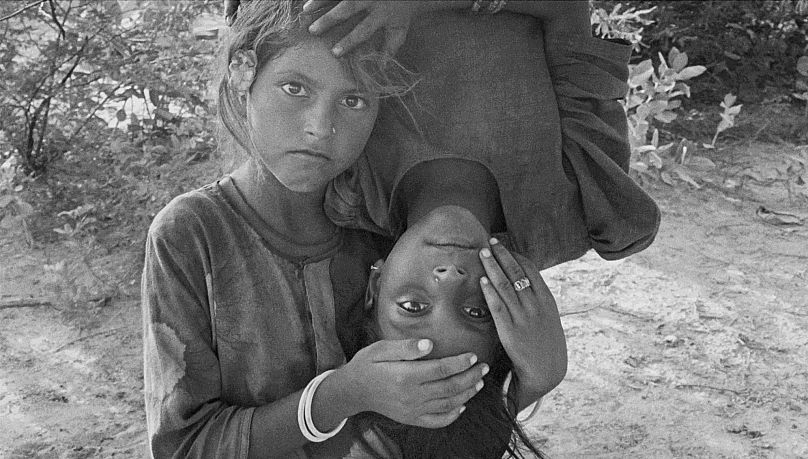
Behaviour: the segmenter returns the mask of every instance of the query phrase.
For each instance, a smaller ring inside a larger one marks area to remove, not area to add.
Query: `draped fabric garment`
[[[142,285],[145,398],[150,451],[153,457],[247,458],[253,410],[302,389],[316,374],[341,365],[357,350],[357,332],[363,320],[363,302],[369,266],[379,256],[368,233],[344,229],[310,251],[316,255],[303,259],[285,255],[291,244],[265,225],[244,200],[229,178],[200,189],[177,197],[157,215],[149,231]],[[318,456],[307,449],[289,457]],[[329,453],[345,448],[335,441]]]
[[[605,259],[618,259],[644,249],[654,240],[659,224],[659,210],[651,198],[628,176],[629,149],[625,114],[618,101],[626,92],[630,46],[589,37],[546,40],[536,18],[508,13],[489,15],[442,13],[413,25],[397,57],[402,64],[420,75],[420,81],[402,101],[386,99],[364,153],[355,166],[334,181],[327,194],[326,207],[330,217],[339,224],[374,231],[396,238],[406,227],[396,189],[407,172],[417,164],[437,158],[460,158],[476,161],[488,168],[497,180],[510,246],[544,268],[576,258],[592,247]]]

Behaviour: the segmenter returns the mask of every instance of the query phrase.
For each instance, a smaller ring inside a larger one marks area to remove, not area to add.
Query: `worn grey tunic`
[[[145,389],[149,442],[153,457],[205,457],[238,458],[247,456],[252,415],[255,406],[270,403],[303,388],[317,374],[345,363],[345,354],[355,352],[356,327],[360,324],[368,267],[378,257],[367,234],[343,229],[317,248],[315,257],[297,260],[284,253],[291,243],[271,231],[241,197],[229,178],[201,189],[179,196],[157,215],[149,231],[142,282],[142,302],[144,326]]]

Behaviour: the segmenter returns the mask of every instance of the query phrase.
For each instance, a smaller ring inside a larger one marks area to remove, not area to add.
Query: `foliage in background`
[[[628,92],[622,103],[628,117],[628,131],[631,148],[630,169],[640,177],[658,177],[672,185],[675,177],[694,186],[700,187],[682,166],[696,145],[687,139],[660,144],[660,134],[659,125],[672,123],[676,118],[681,107],[681,96],[690,97],[691,90],[688,81],[704,73],[707,68],[701,65],[688,66],[688,54],[674,47],[667,54],[667,58],[658,52],[656,68],[651,58],[629,66]],[[645,16],[655,11],[655,7],[638,10],[634,6],[622,11],[623,5],[619,3],[608,10],[595,4],[591,18],[595,33],[604,38],[617,38],[628,40],[636,50],[641,48],[644,28],[654,22]]]
[[[719,106],[724,110],[720,114],[721,120],[717,126],[716,130],[711,142],[709,144],[705,143],[703,147],[713,149],[714,148],[718,137],[721,133],[735,125],[735,118],[740,112],[742,105],[734,105],[737,99],[735,95],[731,94],[727,94]]]
[[[101,147],[108,135],[110,121],[127,128],[133,139],[170,138],[184,150],[210,149],[208,124],[210,109],[206,100],[205,74],[214,44],[194,39],[189,27],[193,20],[219,6],[219,1],[153,1],[30,0],[26,1],[4,1],[0,5],[3,29],[0,38],[0,70],[5,74],[0,84],[0,132],[5,140],[0,143],[4,158],[14,154],[20,158],[19,165],[27,175],[44,173],[50,164],[64,155]]]
[[[638,9],[656,8],[646,16],[654,22],[643,25],[641,59],[652,58],[659,52],[666,54],[675,47],[687,51],[691,59],[708,67],[707,74],[693,90],[694,100],[710,105],[728,92],[736,93],[745,102],[758,102],[782,95],[788,98],[794,90],[797,76],[796,65],[800,57],[808,55],[808,0],[692,1],[644,1],[623,1],[624,5]]]
[[[630,67],[629,91],[623,103],[628,116],[629,136],[633,155],[631,167],[638,172],[647,172],[650,166],[662,170],[663,161],[659,154],[669,150],[674,144],[659,145],[659,130],[652,126],[651,122],[670,123],[678,117],[676,110],[681,107],[680,96],[690,97],[690,86],[685,82],[705,72],[704,66],[687,66],[688,56],[675,48],[668,55],[667,61],[660,53],[658,66],[655,70],[652,60],[648,59]]]
[[[795,86],[797,90],[803,92],[796,92],[791,95],[804,102],[804,117],[808,119],[808,53],[807,55],[800,57],[797,64],[797,71],[800,75],[797,80]]]
[[[638,9],[634,7],[629,7],[622,11],[623,3],[617,3],[608,10],[609,5],[605,5],[591,8],[591,16],[590,21],[593,26],[595,35],[604,38],[625,40],[631,43],[635,52],[640,51],[644,27],[654,23],[653,19],[645,17],[657,8],[655,6],[645,9]]]
[[[31,226],[46,226],[50,237],[82,237],[131,223],[132,231],[147,225],[154,213],[175,195],[217,175],[216,164],[204,162],[213,148],[213,110],[206,82],[215,44],[214,40],[221,25],[221,0],[19,0],[0,2],[0,67],[6,75],[0,83],[0,218],[0,227],[24,227],[30,245],[35,238],[26,223],[26,216],[50,217]],[[625,101],[633,143],[632,171],[671,183],[675,178],[698,186],[683,167],[705,160],[693,154],[731,136],[741,106],[729,100],[736,96],[744,102],[775,91],[775,96],[806,111],[803,117],[808,128],[808,44],[806,40],[808,0],[759,0],[747,2],[595,1],[591,19],[600,36],[630,40],[635,48],[629,94]],[[704,125],[707,131],[682,136],[677,129],[684,123]],[[20,190],[44,181],[46,186],[30,197]],[[692,91],[694,101],[682,107]]]

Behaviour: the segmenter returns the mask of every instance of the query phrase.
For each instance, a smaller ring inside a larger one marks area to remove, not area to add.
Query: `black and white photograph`
[[[6,0],[0,2],[0,286],[0,458],[86,459],[91,458],[331,459],[808,458],[808,0],[691,1],[635,0]]]

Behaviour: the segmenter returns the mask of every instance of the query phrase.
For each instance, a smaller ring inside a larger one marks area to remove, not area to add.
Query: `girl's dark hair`
[[[457,420],[445,428],[432,429],[400,424],[382,415],[371,412],[364,412],[354,418],[355,438],[363,448],[364,452],[380,459],[395,457],[400,453],[404,459],[455,458],[499,459],[504,456],[518,458],[545,457],[541,451],[534,445],[516,420],[517,403],[510,395],[503,397],[502,389],[508,374],[513,368],[512,362],[499,344],[495,359],[490,364],[490,371],[484,378],[485,385],[482,390],[466,403],[466,409]],[[378,340],[373,322],[373,307],[367,315],[362,338],[364,347]],[[367,438],[368,434],[382,439],[372,444]],[[514,374],[510,384],[519,384]]]
[[[302,12],[303,0],[251,0],[241,1],[225,43],[220,51],[218,97],[218,115],[224,128],[220,135],[220,145],[231,145],[233,140],[243,150],[250,151],[249,128],[244,100],[229,83],[228,65],[238,51],[255,51],[257,58],[255,76],[259,74],[264,65],[287,50],[312,37],[305,28],[323,11],[307,14]],[[415,83],[414,75],[405,69],[390,56],[380,51],[383,40],[381,36],[375,36],[340,59],[346,69],[362,88],[383,97],[394,96],[399,97],[408,91]],[[355,18],[325,34],[333,40],[339,33],[345,34],[360,18]]]

